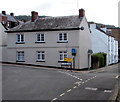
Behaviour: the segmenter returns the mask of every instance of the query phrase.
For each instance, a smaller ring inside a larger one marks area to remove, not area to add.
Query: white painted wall
[[[5,33],[5,29],[6,30],[0,22],[0,61],[7,61],[7,33]]]
[[[103,32],[99,31],[101,30],[96,29],[96,24],[90,24],[91,34],[92,47],[93,53],[96,53],[103,52],[107,54],[107,63],[106,61],[107,65],[111,64],[119,62],[118,61],[118,41],[115,40],[115,38],[107,35]],[[102,29],[100,29],[106,32],[106,29],[104,28]]]
[[[116,38],[109,36],[109,64],[117,63],[118,61],[118,41],[114,39]]]
[[[92,47],[93,53],[96,53],[103,52],[107,54],[107,60],[106,64],[108,65],[108,36],[102,32],[100,30],[96,29],[96,24],[90,24],[91,33],[91,37]]]
[[[71,54],[71,49],[73,48],[77,49],[77,54],[75,58],[75,65],[77,69],[84,68],[88,68],[88,50],[91,49],[90,31],[88,25],[86,18],[84,17],[82,22],[81,23],[80,27],[83,26],[84,28],[84,30],[83,31],[79,30],[75,30],[61,31],[53,31],[35,32],[24,32],[20,33],[25,35],[25,44],[16,44],[16,34],[19,34],[19,33],[8,33],[8,51],[8,61],[12,62],[16,62],[16,51],[25,51],[25,63],[38,64],[42,65],[55,66],[61,66],[61,64],[62,63],[58,62],[59,55],[59,51],[66,51],[67,49],[69,59],[74,57]],[[45,62],[36,62],[36,51],[38,51],[41,50],[45,51],[46,56],[45,54],[46,59]],[[62,32],[63,33],[67,33],[68,35],[68,43],[57,43],[58,39],[58,34]],[[36,41],[36,33],[44,33],[45,35],[45,43],[35,43]]]

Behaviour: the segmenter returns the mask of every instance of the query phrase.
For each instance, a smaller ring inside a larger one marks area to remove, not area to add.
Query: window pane
[[[63,60],[63,57],[61,53],[60,56],[60,60]]]
[[[64,58],[67,58],[67,52],[65,51],[60,51],[59,54],[59,59],[60,61],[64,61]]]
[[[17,35],[17,42],[20,42],[20,35]]]
[[[41,41],[44,41],[44,34],[41,34]]]
[[[45,60],[45,52],[43,51],[38,51],[37,54],[37,60],[41,61]]]
[[[24,52],[22,51],[18,52],[17,53],[17,61],[24,61]]]
[[[44,34],[37,34],[37,41],[44,41]]]
[[[25,41],[24,40],[24,35],[21,35],[21,42]]]
[[[64,40],[67,40],[67,35],[68,34],[64,33]]]
[[[37,34],[37,41],[40,41],[40,34]]]
[[[37,55],[38,59],[37,57],[38,61],[40,58],[40,54]]]
[[[62,40],[62,33],[60,33],[59,36],[59,40]]]
[[[45,58],[45,55],[43,53],[42,55],[42,60],[46,59]]]

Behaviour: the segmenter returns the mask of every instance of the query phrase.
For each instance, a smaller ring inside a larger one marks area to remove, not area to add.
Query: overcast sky
[[[78,9],[82,8],[85,9],[86,17],[88,21],[93,21],[99,23],[108,24],[118,26],[118,3],[120,0],[4,0],[0,1],[0,11],[6,11],[7,15],[8,14],[12,12],[16,15],[31,15],[31,11],[36,11],[40,14],[38,15],[55,16],[65,16],[74,15],[78,15]]]

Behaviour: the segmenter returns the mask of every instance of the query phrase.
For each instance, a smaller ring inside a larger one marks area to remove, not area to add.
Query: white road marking
[[[70,89],[68,90],[66,91],[69,92],[72,90]]]
[[[65,95],[65,93],[62,93],[60,96],[60,97]]]
[[[72,87],[75,88],[77,88],[77,86]]]
[[[55,98],[51,101],[49,102],[52,102],[56,100],[58,99],[56,98]]]
[[[87,87],[84,89],[89,90],[97,91],[96,90],[98,89],[96,88]]]
[[[79,84],[83,82],[79,81],[77,82],[73,83],[75,84]]]
[[[79,78],[78,77],[66,72],[58,71],[61,73],[67,74],[68,75],[79,80],[84,80]]]
[[[104,90],[104,92],[109,93],[113,92],[110,90]]]
[[[118,75],[114,78],[119,78],[119,75]]]
[[[78,84],[79,87],[81,84]]]

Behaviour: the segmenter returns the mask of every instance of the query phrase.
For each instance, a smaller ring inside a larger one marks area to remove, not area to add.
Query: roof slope
[[[7,14],[6,17],[7,15],[8,21],[14,22],[17,22],[17,20],[12,16]]]
[[[12,16],[7,14],[5,15],[1,13],[0,12],[0,16],[6,16],[8,19],[8,21],[14,22],[18,22],[17,21],[15,18],[15,17]]]
[[[80,19],[79,16],[63,16],[61,17],[53,17],[39,18],[34,21],[36,22],[33,22],[29,21],[18,26],[10,30],[11,31],[18,31],[33,30],[39,30],[54,29],[52,30],[57,29],[66,29],[79,28],[80,24],[82,20],[82,16]]]

